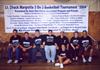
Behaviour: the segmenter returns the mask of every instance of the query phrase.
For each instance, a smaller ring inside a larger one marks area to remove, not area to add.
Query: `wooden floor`
[[[28,63],[27,61],[17,64],[15,64],[11,63],[13,64],[9,64],[5,63],[7,62],[7,59],[3,59],[3,61],[0,60],[0,70],[100,70],[100,49],[97,54],[98,55],[93,57],[93,62],[92,63],[88,63],[84,64],[82,63],[81,59],[77,62],[72,62],[74,63],[65,66],[64,69],[60,69],[59,67],[55,67],[54,64],[50,64],[43,62],[39,61],[36,63]]]

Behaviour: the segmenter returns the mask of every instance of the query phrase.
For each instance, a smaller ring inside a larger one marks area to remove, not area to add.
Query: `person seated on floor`
[[[68,49],[67,51],[67,48],[63,45],[62,44],[61,48],[57,54],[58,58],[58,63],[55,63],[55,66],[60,66],[60,68],[64,68],[64,65],[69,64],[72,62],[71,59],[70,54]]]
[[[39,51],[41,53],[41,57],[42,61],[46,61],[45,55],[44,46],[42,45],[43,43],[43,35],[41,35],[39,30],[35,30],[35,36],[36,37],[32,38],[32,41],[34,45],[34,52],[33,50],[34,54],[32,56],[35,58],[33,59],[37,61],[37,57],[36,56]]]
[[[15,59],[14,63],[18,63],[19,59],[20,46],[21,36],[19,36],[17,32],[19,32],[15,29],[13,30],[13,34],[10,38],[10,41],[8,47],[8,59],[7,63],[12,63],[13,55],[12,56],[13,52],[15,52]]]
[[[65,35],[64,31],[61,31],[59,37],[58,35],[56,40],[57,44],[57,52],[60,50],[62,45],[67,46],[65,47],[69,48],[69,41],[67,37]],[[57,54],[56,56],[56,61],[57,59]]]
[[[29,62],[33,62],[32,53],[33,55],[32,50],[33,52],[32,47],[33,47],[32,40],[29,36],[29,34],[30,33],[26,32],[25,31],[24,36],[21,40],[21,43],[20,47],[22,50],[22,54],[27,52],[28,54],[28,60]],[[23,56],[22,57],[23,59]]]
[[[93,49],[92,44],[92,40],[88,35],[87,31],[85,29],[83,32],[83,36],[81,38],[81,43],[80,41],[81,45],[81,49],[82,53],[81,51],[82,55],[83,63],[86,63],[87,61],[85,55],[87,51],[89,51],[89,55],[88,62],[92,62],[92,57]]]
[[[73,50],[72,53],[73,56],[73,60],[77,61],[78,59],[79,52],[80,46],[80,39],[79,34],[76,30],[73,34],[73,36],[70,41],[70,44]]]

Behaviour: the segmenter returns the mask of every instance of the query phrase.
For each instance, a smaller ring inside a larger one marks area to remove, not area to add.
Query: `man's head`
[[[64,36],[64,31],[61,31],[60,34],[62,36]]]
[[[48,30],[48,35],[52,35],[52,30]]]
[[[74,35],[75,38],[79,37],[79,35],[78,31],[76,31],[75,30]]]
[[[26,33],[25,31],[24,36],[26,39],[29,37],[29,33],[27,32]]]
[[[15,29],[13,31],[13,35],[16,36],[18,31]]]
[[[35,36],[38,37],[40,36],[40,32],[37,28],[37,30],[35,30]]]
[[[87,37],[87,31],[85,30],[83,30],[83,37]]]

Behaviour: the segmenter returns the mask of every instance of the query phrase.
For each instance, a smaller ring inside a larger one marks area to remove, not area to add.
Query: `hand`
[[[87,48],[83,49],[86,51],[87,51]]]
[[[13,52],[15,52],[15,49],[17,48],[13,48]]]
[[[41,48],[44,48],[43,44],[42,46],[41,44]]]
[[[76,46],[76,49],[80,48],[78,47],[80,46]]]
[[[25,53],[26,49],[25,48],[22,49]]]

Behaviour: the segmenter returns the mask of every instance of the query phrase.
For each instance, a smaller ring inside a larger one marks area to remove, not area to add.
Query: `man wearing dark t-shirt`
[[[56,49],[56,37],[52,34],[52,30],[49,30],[47,35],[45,35],[43,45],[45,45],[45,52],[46,58],[48,63],[52,62],[53,64],[55,61]]]
[[[78,56],[80,47],[80,39],[79,34],[76,30],[76,32],[74,32],[73,36],[70,41],[71,46],[73,50],[72,53],[73,51],[72,55],[73,53],[73,60],[77,61],[78,60]]]
[[[26,32],[25,31],[24,36],[21,40],[21,45],[20,46],[22,50],[23,53],[28,52],[28,58],[29,62],[33,62],[32,53],[33,55],[32,51],[33,43],[32,45],[32,40],[29,36],[29,34],[30,33]]]
[[[18,63],[19,59],[19,54],[20,48],[19,50],[20,45],[21,35],[20,37],[17,33],[17,30],[15,28],[13,31],[13,34],[10,38],[9,46],[8,47],[8,62],[6,63],[11,63],[12,61],[12,52],[15,52],[15,59],[14,63]]]
[[[89,55],[88,62],[91,62],[92,60],[92,52],[93,54],[92,42],[91,38],[87,35],[87,31],[84,30],[83,33],[83,37],[82,35],[81,40],[80,44],[81,42],[81,47],[82,55],[83,63],[86,63],[87,61],[85,58],[85,54],[83,54],[87,51],[89,51]]]
[[[65,34],[64,31],[61,31],[60,34],[61,35],[57,37],[57,42],[56,40],[58,48],[59,49],[61,49],[61,46],[66,46],[64,47],[69,48],[69,42],[68,38],[63,34]]]
[[[37,52],[40,52],[41,54],[41,58],[44,62],[46,58],[45,57],[45,53],[43,43],[43,35],[40,35],[40,31],[39,30],[35,30],[35,36],[32,40],[32,41],[34,45],[34,52],[33,50],[34,54],[33,55],[36,61],[37,57],[36,58]]]

